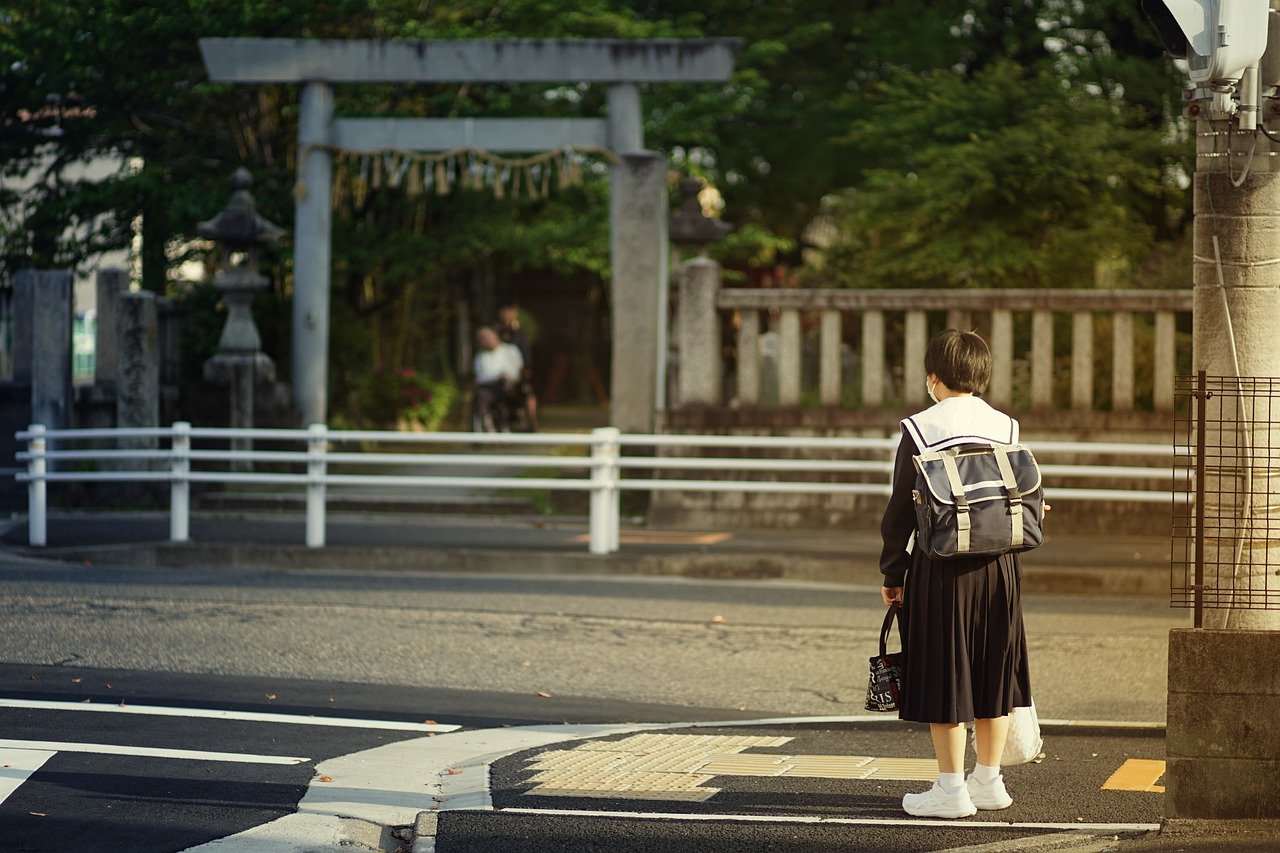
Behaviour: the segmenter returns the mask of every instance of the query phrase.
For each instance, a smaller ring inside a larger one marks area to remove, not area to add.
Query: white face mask
[[[929,397],[935,404],[939,402],[938,398],[935,396],[934,387],[936,386],[936,382],[931,384],[926,379],[926,390]]]

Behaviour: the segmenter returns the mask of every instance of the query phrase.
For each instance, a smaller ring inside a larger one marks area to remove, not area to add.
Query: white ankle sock
[[[971,775],[979,782],[983,784],[989,784],[1000,776],[1000,766],[989,766],[977,763]]]
[[[960,786],[964,784],[964,778],[963,773],[940,773],[938,781],[940,785],[947,794],[954,793]]]

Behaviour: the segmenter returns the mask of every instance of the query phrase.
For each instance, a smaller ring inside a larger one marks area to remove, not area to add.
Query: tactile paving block
[[[720,790],[704,786],[716,776],[727,776],[932,781],[938,777],[937,762],[931,759],[887,758],[841,755],[791,755],[743,752],[753,748],[778,748],[793,740],[789,737],[774,737],[643,733],[616,740],[589,741],[568,749],[546,751],[531,758],[528,769],[534,771],[528,796],[607,797],[704,801]]]

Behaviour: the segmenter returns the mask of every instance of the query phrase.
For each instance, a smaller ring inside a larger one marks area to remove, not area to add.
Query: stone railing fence
[[[675,408],[734,405],[742,407],[796,407],[806,402],[835,407],[856,399],[862,408],[920,405],[926,401],[923,354],[929,335],[945,313],[946,327],[977,328],[989,341],[993,354],[993,379],[986,395],[995,405],[1011,409],[1134,410],[1140,364],[1144,405],[1158,412],[1173,410],[1179,327],[1190,332],[1191,290],[871,290],[722,288],[719,265],[701,257],[684,263],[679,271]],[[1095,361],[1110,350],[1110,400],[1095,394]],[[1060,331],[1070,326],[1069,363],[1063,346],[1055,349],[1055,325]],[[1095,321],[1110,332],[1110,347],[1095,347]],[[1069,372],[1069,395],[1053,387],[1064,371]],[[816,342],[816,371],[804,369],[807,348],[811,355]]]

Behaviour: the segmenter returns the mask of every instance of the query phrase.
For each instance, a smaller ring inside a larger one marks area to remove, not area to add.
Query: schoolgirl
[[[1020,601],[1021,570],[1016,554],[932,561],[914,544],[915,516],[911,492],[916,478],[911,457],[922,452],[967,444],[1010,444],[1018,442],[1018,423],[980,398],[991,377],[991,353],[985,341],[975,333],[948,329],[931,339],[925,352],[926,388],[935,405],[902,421],[902,437],[896,457],[892,493],[881,524],[883,547],[880,568],[884,576],[882,596],[886,605],[901,604],[899,619],[903,648],[903,679],[899,714],[902,720],[929,723],[941,777],[927,792],[905,795],[902,806],[909,815],[958,819],[976,814],[977,809],[998,810],[1012,805],[999,768],[1012,708],[1031,705],[1027,648]],[[971,775],[965,779],[965,722],[975,723],[978,761]]]

